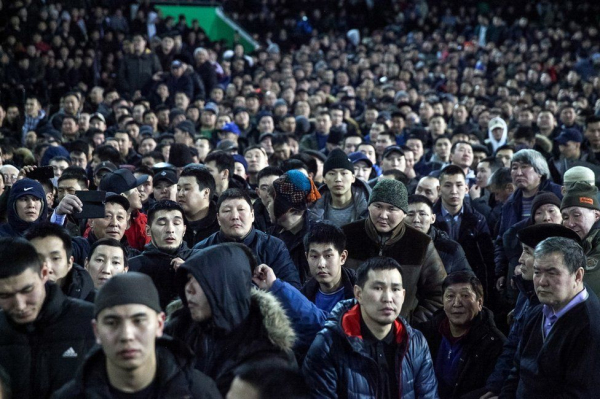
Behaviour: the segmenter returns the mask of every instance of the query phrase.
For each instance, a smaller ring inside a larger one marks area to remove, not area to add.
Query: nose
[[[135,332],[135,328],[132,322],[128,320],[123,323],[122,329],[121,340],[122,341],[128,341],[133,340]]]
[[[195,293],[195,291],[193,286],[190,280],[186,285],[185,288],[185,293],[189,295],[194,295]]]
[[[15,306],[14,306],[16,310],[21,311],[25,309],[26,307],[26,301],[25,297],[19,294],[18,294],[16,295],[15,296]]]

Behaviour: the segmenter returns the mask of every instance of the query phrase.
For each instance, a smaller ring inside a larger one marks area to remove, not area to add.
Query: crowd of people
[[[50,1],[0,1],[0,378],[3,398],[374,398],[592,398],[600,395],[600,347],[600,81],[599,5],[594,2],[527,1],[517,5],[491,2],[409,1],[224,1],[223,8],[255,37],[260,47],[248,53],[239,42],[211,41],[197,21],[186,16],[166,17],[148,0],[139,3],[86,0]]]

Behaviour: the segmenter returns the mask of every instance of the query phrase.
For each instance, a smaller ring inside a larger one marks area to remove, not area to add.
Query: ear
[[[229,175],[229,171],[228,169],[224,169],[221,173],[222,174],[221,176],[222,180],[228,180],[230,176]]]
[[[99,345],[101,345],[101,342],[99,337],[97,323],[96,319],[94,319],[91,321],[92,325],[94,334],[96,339],[96,343]]]
[[[360,303],[358,304],[362,304],[362,289],[360,286],[356,285],[354,285],[354,293],[355,299]]]
[[[343,265],[344,265],[348,257],[348,252],[347,250],[343,250],[340,255],[340,264]]]
[[[145,232],[146,236],[151,237],[151,229],[149,224],[146,224],[145,227]]]
[[[441,186],[439,185],[437,185],[436,188],[438,196],[440,195],[441,190]]]
[[[49,270],[47,265],[46,262],[43,262],[42,267],[40,271],[40,275],[44,284],[48,281],[49,275]]]
[[[85,258],[84,264],[84,268],[89,272],[89,258]]]
[[[432,224],[435,223],[436,219],[436,214],[432,212],[431,218],[431,222]]]
[[[165,324],[166,317],[164,312],[160,312],[157,316],[158,327],[156,332],[156,336],[157,338],[162,337]]]
[[[75,257],[71,256],[68,261],[68,269],[70,270],[72,267],[74,263],[74,258]]]
[[[130,228],[131,224],[131,215],[128,211],[127,214],[128,218],[127,221],[127,225],[126,230]]]

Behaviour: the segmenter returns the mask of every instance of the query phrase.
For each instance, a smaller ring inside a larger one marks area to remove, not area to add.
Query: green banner
[[[258,45],[247,32],[225,15],[220,7],[212,6],[201,6],[187,5],[183,6],[177,5],[158,5],[157,3],[156,7],[161,10],[164,16],[172,16],[176,22],[181,14],[185,15],[189,26],[193,19],[197,19],[200,25],[205,31],[210,40],[215,41],[224,39],[231,48],[237,32],[239,36],[239,41],[244,47],[246,52],[252,52]]]

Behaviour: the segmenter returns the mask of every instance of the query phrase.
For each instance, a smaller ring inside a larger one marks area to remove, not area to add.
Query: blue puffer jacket
[[[380,370],[365,346],[360,332],[360,309],[355,300],[351,299],[340,302],[334,309],[323,330],[318,334],[309,351],[303,365],[303,372],[315,398],[341,398],[354,399],[379,398],[376,390]],[[428,345],[421,332],[412,327],[400,316],[396,321],[396,329],[399,333],[396,338],[399,343],[397,353],[396,369],[400,363],[401,399],[429,398],[439,398],[437,391],[437,382]]]
[[[234,240],[226,236],[220,231],[214,233],[204,240],[196,244],[192,249],[199,250],[214,245],[227,242],[239,242],[248,246],[256,258],[259,264],[265,264],[271,267],[278,278],[289,283],[297,289],[301,288],[299,273],[291,258],[290,254],[283,241],[273,236],[252,228],[248,235],[240,240]]]

